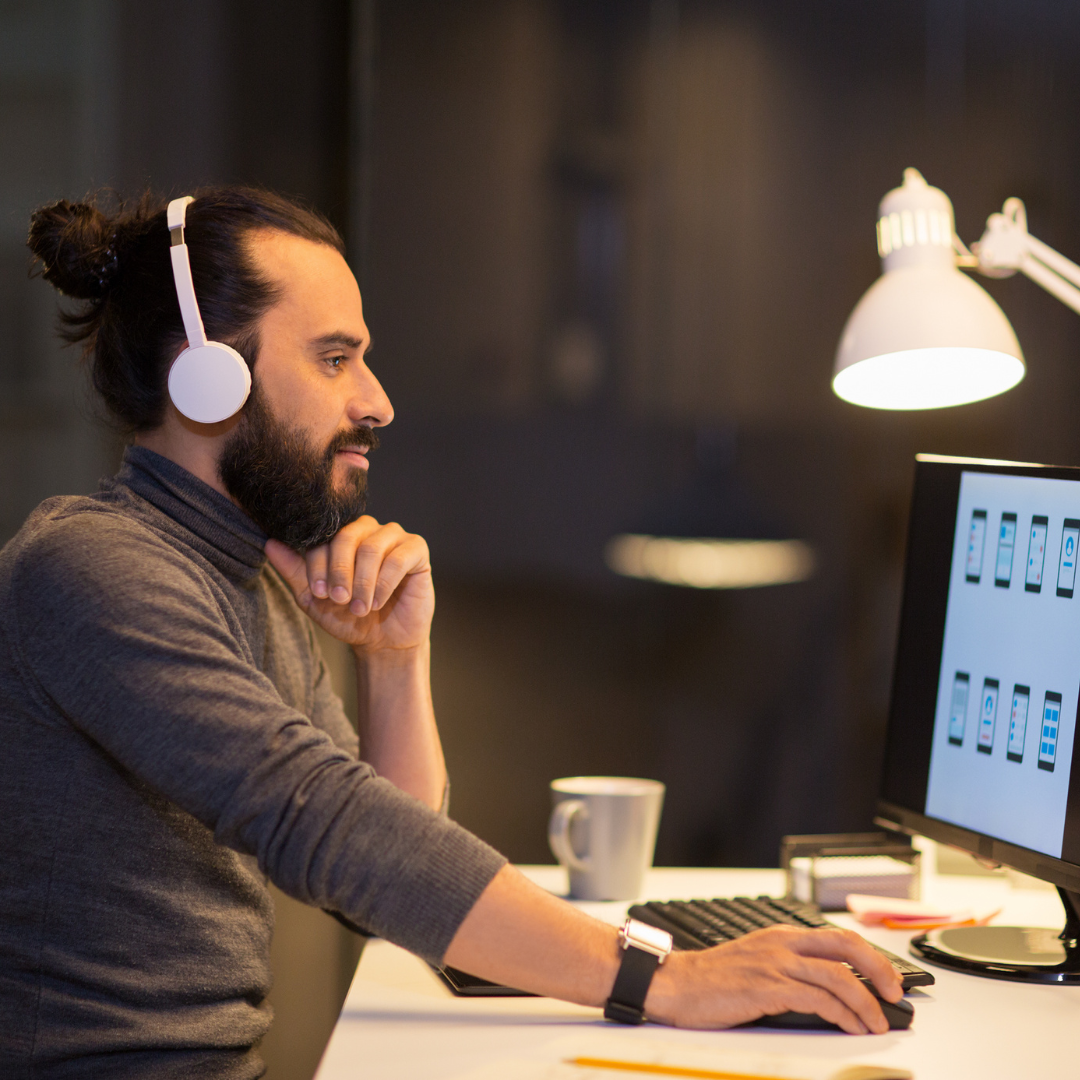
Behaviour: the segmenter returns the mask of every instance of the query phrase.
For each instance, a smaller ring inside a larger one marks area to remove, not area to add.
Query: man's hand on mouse
[[[870,978],[883,999],[894,1003],[903,997],[901,979],[889,961],[857,934],[843,929],[805,929],[776,925],[706,950],[674,952],[656,972],[646,1002],[646,1014],[655,1020],[681,1027],[700,1028],[728,1027],[788,1011],[815,1013],[852,1034],[883,1033],[890,1028],[877,1000],[843,962]]]
[[[383,525],[366,514],[342,528],[330,542],[301,555],[274,539],[265,544],[266,557],[289,585],[300,607],[329,634],[363,651],[415,649],[427,643],[434,609],[434,593],[428,547],[422,536],[406,533],[396,522]]]

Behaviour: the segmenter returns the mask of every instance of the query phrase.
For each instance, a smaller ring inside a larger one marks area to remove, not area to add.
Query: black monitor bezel
[[[1057,858],[928,816],[910,804],[916,802],[923,808],[929,767],[929,740],[933,730],[961,473],[966,471],[1080,481],[1080,468],[921,455],[916,460],[916,473],[909,524],[903,597],[876,820],[881,825],[920,835],[966,850],[986,861],[1004,865],[1080,893],[1080,741],[1075,739],[1065,831],[1075,842],[1075,859]],[[911,797],[919,783],[911,762],[910,718],[914,714],[919,725],[915,739],[923,739],[922,800]],[[933,654],[933,693],[927,679],[912,679],[912,671],[928,663],[927,654]],[[918,579],[919,589],[910,585]]]

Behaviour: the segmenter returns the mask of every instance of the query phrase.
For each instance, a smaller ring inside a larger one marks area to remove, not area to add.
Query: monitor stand
[[[1066,915],[1065,929],[1059,935],[1052,929],[1003,926],[978,926],[943,928],[920,935],[911,941],[912,954],[937,965],[988,977],[1031,982],[1063,984],[1080,984],[1080,893],[1058,887]]]

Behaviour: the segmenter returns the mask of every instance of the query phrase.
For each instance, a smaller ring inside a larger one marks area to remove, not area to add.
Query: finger
[[[868,1034],[877,1029],[865,1023],[863,1019],[844,1002],[831,993],[821,987],[809,984],[805,984],[786,996],[784,1011],[790,1009],[794,1011],[815,1014],[851,1034]],[[884,1030],[888,1030],[886,1023]]]
[[[303,557],[277,540],[268,539],[264,548],[268,560],[283,578],[299,602],[304,605],[310,601],[306,564]]]
[[[801,935],[798,943],[792,947],[803,955],[845,961],[862,974],[871,979],[878,991],[888,1001],[898,1001],[903,996],[902,979],[889,960],[856,933],[837,928],[811,930]]]
[[[880,1034],[888,1030],[888,1025],[878,1001],[865,985],[858,980],[847,967],[836,961],[803,956],[795,962],[788,974],[815,987],[825,991],[859,1019],[866,1029]]]
[[[315,597],[322,599],[328,598],[329,588],[327,583],[329,559],[329,544],[324,544],[308,551],[305,556],[307,576],[311,591]]]
[[[370,534],[356,549],[352,583],[352,602],[349,609],[356,615],[366,615],[372,608],[375,588],[384,562],[406,536],[403,529],[395,523],[390,523]],[[334,572],[332,555],[331,577]]]
[[[421,537],[409,535],[399,544],[391,549],[384,558],[380,567],[372,598],[372,610],[380,610],[396,591],[404,579],[414,573],[429,569],[428,549],[426,543]],[[357,608],[362,601],[354,599],[350,609],[356,614],[365,614]]]
[[[383,528],[374,518],[365,515],[342,528],[330,541],[328,553],[327,584],[329,598],[339,604],[347,604],[354,595],[354,575],[358,548]]]

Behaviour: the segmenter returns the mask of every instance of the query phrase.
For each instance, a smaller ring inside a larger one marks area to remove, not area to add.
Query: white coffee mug
[[[589,900],[613,900],[634,899],[640,896],[645,873],[652,863],[665,790],[664,783],[647,779],[596,776],[561,778],[551,782],[553,809],[549,824],[549,844],[556,858],[568,871],[571,897]]]

